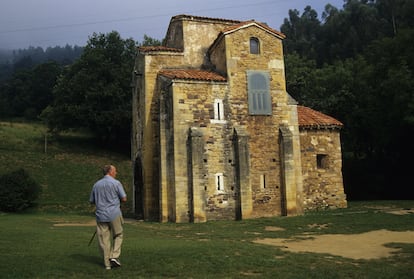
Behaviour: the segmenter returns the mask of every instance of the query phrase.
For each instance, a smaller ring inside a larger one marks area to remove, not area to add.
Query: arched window
[[[254,115],[271,115],[272,111],[270,91],[270,77],[268,72],[260,71],[247,71],[248,91],[248,96],[249,114]]]
[[[251,37],[250,40],[250,53],[253,54],[259,54],[260,52],[260,43],[258,39],[254,37]]]

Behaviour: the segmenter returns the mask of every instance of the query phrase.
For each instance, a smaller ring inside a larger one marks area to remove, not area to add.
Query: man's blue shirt
[[[108,175],[105,175],[104,177],[95,183],[93,187],[91,192],[89,202],[96,204],[96,217],[98,222],[111,222],[115,218],[121,214],[120,205],[120,199],[125,198],[126,194],[121,183],[119,181]]]

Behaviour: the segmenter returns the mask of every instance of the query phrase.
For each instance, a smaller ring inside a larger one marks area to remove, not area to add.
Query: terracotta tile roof
[[[137,47],[138,51],[145,53],[150,52],[156,52],[160,51],[167,52],[183,52],[183,50],[181,49],[174,48],[163,46],[143,46],[141,47]]]
[[[241,22],[230,27],[222,31],[222,34],[226,34],[231,33],[239,29],[251,26],[252,25],[256,25],[277,36],[283,39],[286,37],[283,33],[280,32],[273,29],[267,25],[263,23],[258,22],[254,20],[251,20],[247,21]]]
[[[169,78],[172,79],[195,80],[202,81],[207,81],[226,82],[227,80],[225,77],[214,72],[204,70],[192,69],[164,69],[160,71],[159,70],[159,74]]]
[[[341,128],[344,124],[332,117],[304,106],[299,106],[298,104],[297,108],[298,114],[298,120],[300,128]]]
[[[177,15],[172,17],[171,21],[177,19],[187,19],[194,20],[209,21],[213,21],[227,23],[236,24],[242,22],[239,20],[235,20],[219,18],[213,18],[209,17],[197,16],[181,14],[182,15]]]

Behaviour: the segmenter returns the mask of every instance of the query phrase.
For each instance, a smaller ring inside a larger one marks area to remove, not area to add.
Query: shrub
[[[39,184],[34,180],[30,176],[24,169],[20,169],[0,176],[0,211],[11,212],[19,212],[24,210],[35,205],[35,201],[39,194],[41,189]]]

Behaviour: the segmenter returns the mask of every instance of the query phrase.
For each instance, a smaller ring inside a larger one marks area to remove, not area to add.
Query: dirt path
[[[74,222],[58,222],[53,224],[54,227],[92,227],[96,226],[96,222],[95,218],[91,218],[91,220],[87,222],[80,223]],[[133,219],[132,219],[125,218],[124,221],[126,223],[133,223],[137,221]]]
[[[346,234],[329,234],[313,236],[309,237],[304,235],[293,239],[285,239],[271,238],[259,239],[253,242],[263,244],[277,246],[284,250],[292,252],[302,252],[325,253],[355,259],[375,259],[392,256],[392,254],[401,250],[398,248],[386,247],[385,244],[390,243],[414,243],[414,231],[408,231],[400,232],[384,230],[379,230],[358,234],[344,235]]]

